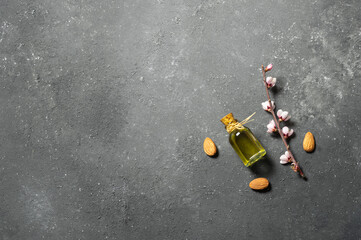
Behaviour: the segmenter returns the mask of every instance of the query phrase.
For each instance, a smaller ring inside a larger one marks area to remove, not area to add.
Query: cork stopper
[[[230,123],[237,122],[234,118],[232,113],[230,113],[228,114],[221,119],[221,122],[226,126],[228,126]]]

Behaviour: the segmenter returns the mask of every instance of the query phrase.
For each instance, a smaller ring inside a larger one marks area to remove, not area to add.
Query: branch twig
[[[290,147],[287,143],[281,130],[279,123],[279,121],[272,107],[271,98],[270,100],[269,90],[267,86],[266,79],[266,72],[264,66],[262,65],[263,80],[266,90],[266,92],[270,108],[270,111],[273,117],[279,134],[285,146],[291,157],[292,164],[292,168],[294,171],[299,173],[302,178],[306,178],[298,163],[295,159],[290,149]]]

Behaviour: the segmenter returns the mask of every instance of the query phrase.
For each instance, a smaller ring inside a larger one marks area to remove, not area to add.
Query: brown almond
[[[304,138],[303,145],[303,147],[306,152],[310,152],[314,151],[315,147],[315,142],[313,134],[311,132],[307,132]]]
[[[204,150],[204,152],[209,156],[214,156],[216,154],[217,150],[215,143],[208,137],[204,140],[203,146]]]
[[[266,189],[269,185],[269,181],[265,178],[257,178],[253,180],[249,183],[249,187],[254,190],[262,190]]]

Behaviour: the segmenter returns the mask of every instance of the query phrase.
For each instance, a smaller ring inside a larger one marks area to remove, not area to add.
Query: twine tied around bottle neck
[[[233,132],[236,129],[240,130],[244,128],[244,126],[243,125],[250,122],[254,120],[255,119],[251,119],[255,114],[257,112],[254,112],[254,113],[245,119],[240,122],[235,121],[230,123],[226,126],[226,131],[229,133]]]

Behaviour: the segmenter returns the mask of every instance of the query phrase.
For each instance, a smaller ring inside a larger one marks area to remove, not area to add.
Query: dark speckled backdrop
[[[0,240],[75,239],[93,240],[104,239],[152,239],[157,240],[190,239],[224,240],[239,239],[361,239],[361,162],[360,158],[361,44],[361,1],[315,0],[311,1],[281,0],[255,1],[235,0],[0,0]],[[271,93],[278,108],[289,110],[292,116],[291,126],[296,133],[290,144],[308,179],[304,182],[287,166],[279,165],[279,157],[285,150],[281,140],[266,133],[266,126],[271,116],[261,109],[261,102],[266,100],[261,78],[260,65],[274,63],[271,75],[278,78],[277,88]],[[248,125],[267,150],[267,158],[251,169],[244,167],[228,142],[226,132],[219,119],[231,111],[240,120],[255,112],[255,121]],[[268,177],[272,186],[270,191],[260,194],[249,189],[248,183],[256,177]],[[205,137],[212,137],[219,150],[219,158],[209,158],[203,153],[202,146]],[[314,133],[318,147],[312,155],[302,151],[303,136],[308,131]]]

